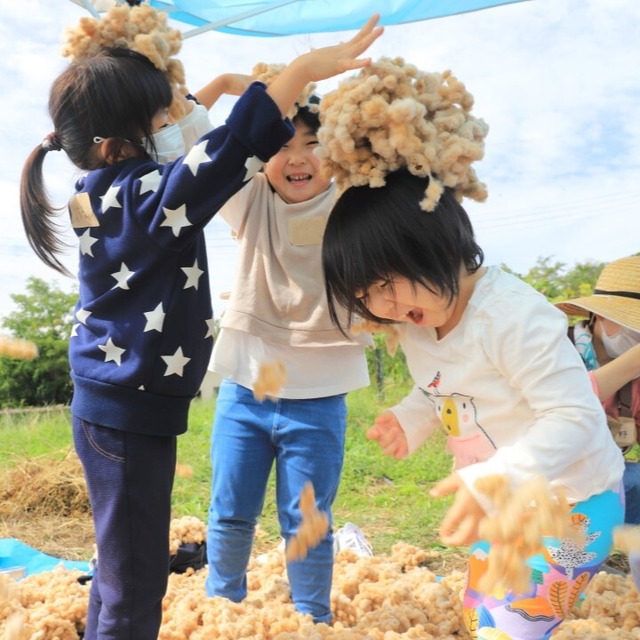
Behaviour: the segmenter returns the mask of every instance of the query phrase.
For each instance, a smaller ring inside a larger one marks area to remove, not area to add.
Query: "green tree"
[[[72,391],[67,354],[68,340],[72,328],[73,314],[77,293],[64,291],[55,284],[49,284],[35,276],[27,280],[26,293],[10,295],[17,308],[1,320],[1,325],[10,335],[33,341],[38,347],[38,357],[30,361],[17,360],[4,357],[0,358],[0,407],[28,406],[40,406],[70,402]]]
[[[532,268],[525,274],[518,274],[503,265],[504,269],[517,275],[544,295],[549,301],[554,302],[585,295],[591,295],[596,281],[605,263],[593,261],[588,261],[581,263],[576,263],[571,269],[567,269],[567,264],[560,262],[552,262],[550,257],[540,257]]]

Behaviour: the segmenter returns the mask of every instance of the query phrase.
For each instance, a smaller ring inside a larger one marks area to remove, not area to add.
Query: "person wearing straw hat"
[[[640,439],[640,255],[614,260],[604,267],[597,281],[593,295],[581,297],[557,303],[555,305],[569,316],[587,318],[579,321],[569,330],[569,334],[591,374],[594,389],[603,404],[613,436],[624,454],[628,453]],[[626,503],[625,522],[629,524],[640,524],[640,462],[625,458],[624,484]]]

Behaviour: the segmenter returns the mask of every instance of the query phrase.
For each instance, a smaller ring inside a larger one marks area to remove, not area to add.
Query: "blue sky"
[[[473,13],[388,28],[370,52],[373,58],[399,55],[425,72],[451,69],[475,97],[474,114],[489,123],[485,157],[475,169],[490,191],[486,203],[466,202],[488,264],[504,263],[518,272],[526,272],[542,256],[569,265],[590,260],[607,261],[640,251],[640,37],[640,2],[636,0],[532,0]],[[72,283],[39,263],[24,238],[18,208],[18,183],[23,160],[52,128],[46,109],[49,84],[66,63],[60,54],[62,31],[89,13],[69,0],[31,0],[3,4],[0,28],[0,146],[0,192],[4,206],[0,239],[0,317],[13,309],[9,294],[21,292],[28,277],[34,275],[69,289]],[[349,34],[325,34],[264,39],[242,37],[210,32],[185,40],[179,57],[186,67],[188,85],[195,91],[219,73],[230,71],[249,73],[256,62],[285,63],[306,50],[345,39]],[[213,221],[208,230],[212,291],[217,312],[224,309],[218,295],[232,286],[236,251],[223,222]],[[77,174],[62,154],[47,154],[44,174],[52,197],[64,206]],[[232,104],[231,98],[221,100],[210,113],[213,123],[222,123]],[[75,237],[67,235],[73,247],[64,262],[73,270],[76,262]],[[338,79],[319,84],[320,94],[332,90]]]

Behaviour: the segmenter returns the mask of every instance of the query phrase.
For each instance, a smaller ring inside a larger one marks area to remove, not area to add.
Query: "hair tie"
[[[51,132],[45,137],[42,143],[42,148],[48,151],[58,151],[62,150],[62,145],[60,140],[56,132]]]

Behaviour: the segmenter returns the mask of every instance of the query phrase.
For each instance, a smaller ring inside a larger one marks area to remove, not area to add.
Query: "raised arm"
[[[346,42],[313,50],[298,57],[289,64],[268,87],[267,92],[277,105],[283,115],[287,113],[299,95],[308,83],[326,79],[344,72],[368,66],[372,62],[370,58],[357,58],[383,33],[383,28],[376,26],[380,16],[376,13],[353,38]]]
[[[218,76],[194,94],[194,96],[200,104],[204,105],[209,110],[223,94],[237,96],[242,94],[253,80],[252,76],[241,74],[229,73],[225,73]]]

